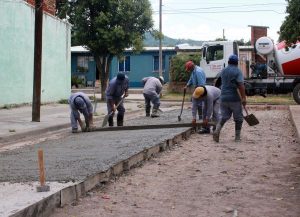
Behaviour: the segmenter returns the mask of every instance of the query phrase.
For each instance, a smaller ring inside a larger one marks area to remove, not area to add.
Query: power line
[[[163,14],[200,14],[198,13],[207,14],[224,13],[245,13],[262,12],[273,12],[279,14],[285,14],[285,12],[280,12],[273,10],[261,10],[257,9],[259,10],[240,10],[232,11],[234,10],[224,11],[192,11],[188,12],[190,11],[180,12],[181,11],[177,12],[163,12]]]

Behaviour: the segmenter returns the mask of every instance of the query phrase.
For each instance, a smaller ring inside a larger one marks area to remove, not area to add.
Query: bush
[[[191,60],[196,64],[194,65],[199,65],[200,60],[201,58],[199,54],[190,55],[186,54],[179,54],[171,58],[170,75],[170,81],[181,82],[187,82],[190,76],[190,74],[185,72],[185,63],[190,60]]]
[[[80,78],[77,76],[72,76],[71,79],[71,84],[72,88],[74,85],[77,89],[79,86],[80,85],[84,85],[84,80]]]

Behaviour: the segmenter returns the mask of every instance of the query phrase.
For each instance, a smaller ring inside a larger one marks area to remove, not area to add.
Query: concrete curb
[[[157,154],[171,148],[173,146],[189,138],[193,132],[192,128],[188,129],[176,135],[172,138],[164,141],[158,144],[133,155],[127,159],[119,162],[105,171],[102,171],[96,174],[86,178],[85,180],[74,184],[65,188],[22,210],[10,216],[11,217],[31,217],[33,216],[46,217],[50,216],[54,209],[58,207],[62,207],[65,205],[70,204],[76,201],[81,197],[85,196],[87,192],[98,186],[102,183],[104,183],[115,177],[120,175],[125,172],[139,165],[143,162],[153,157]]]

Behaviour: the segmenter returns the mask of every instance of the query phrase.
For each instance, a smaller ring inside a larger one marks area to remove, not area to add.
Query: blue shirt
[[[240,97],[238,93],[238,88],[239,84],[243,84],[244,83],[244,79],[241,71],[237,66],[233,65],[229,65],[221,71],[221,83],[222,81],[221,90],[221,101],[224,102],[236,102],[241,101]]]
[[[109,99],[117,98],[121,97],[124,93],[128,91],[129,85],[129,80],[127,76],[126,76],[124,80],[122,81],[116,79],[116,77],[115,77],[110,81],[108,86],[106,90],[106,98]]]
[[[195,66],[195,67],[192,73],[191,74],[191,75],[187,84],[188,87],[192,85],[196,88],[197,87],[202,86],[200,85],[205,85],[206,81],[206,76],[202,68],[198,66]]]

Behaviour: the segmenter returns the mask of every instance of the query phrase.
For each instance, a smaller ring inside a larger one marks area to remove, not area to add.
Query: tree
[[[131,47],[135,50],[141,50],[143,46],[143,40],[145,32],[149,31],[153,26],[151,6],[149,0],[75,0],[71,1],[61,0],[60,8],[63,10],[58,11],[58,15],[62,18],[67,18],[73,26],[72,31],[72,44],[83,45],[93,54],[96,64],[100,74],[101,89],[102,99],[104,99],[109,75],[109,70],[112,59],[114,56],[121,57],[125,48]]]
[[[279,40],[285,40],[287,44],[288,45],[293,44],[300,40],[300,0],[286,0],[288,4],[286,9],[286,13],[288,13],[283,23],[280,28],[280,35]]]

